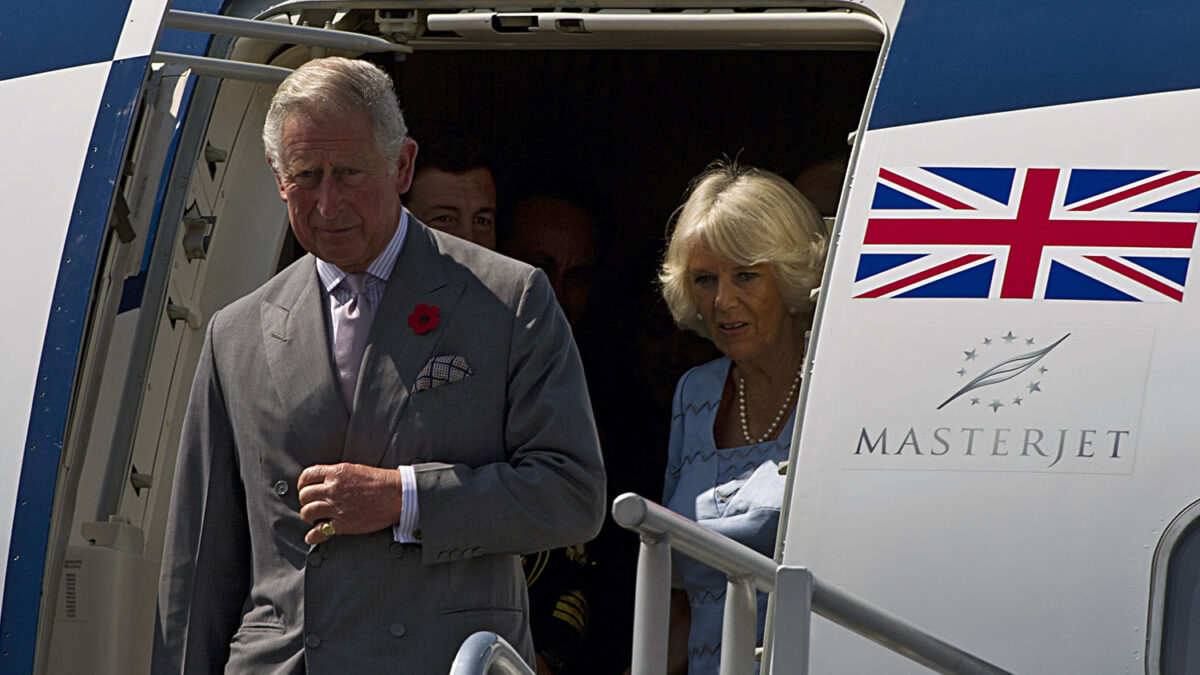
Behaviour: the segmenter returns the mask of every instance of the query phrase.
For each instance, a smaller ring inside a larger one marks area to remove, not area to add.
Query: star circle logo
[[[961,397],[966,397],[971,406],[984,405],[996,413],[1002,408],[1022,405],[1026,399],[1041,391],[1042,378],[1049,370],[1043,360],[1069,337],[1069,332],[1047,346],[1039,347],[1037,337],[1017,336],[1010,330],[1006,334],[996,337],[984,337],[981,342],[963,351],[963,363],[956,372],[962,378],[972,377],[966,383],[938,406],[939,411]],[[972,375],[976,368],[985,363],[993,364]],[[1013,380],[1024,383],[1000,386]]]

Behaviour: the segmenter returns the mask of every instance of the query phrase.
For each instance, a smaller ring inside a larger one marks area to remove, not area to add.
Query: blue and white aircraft
[[[267,280],[295,252],[259,137],[274,85],[303,61],[328,54],[367,56],[391,67],[406,106],[437,114],[487,107],[474,118],[515,150],[567,154],[670,197],[651,220],[664,223],[687,177],[729,145],[722,124],[777,153],[851,143],[802,391],[777,560],[812,572],[1009,671],[1025,673],[1200,673],[1200,460],[1193,421],[1200,408],[1200,317],[1193,261],[1200,204],[1200,95],[1199,4],[1067,0],[1019,3],[937,0],[624,0],[552,0],[536,11],[514,2],[422,0],[71,0],[11,8],[0,36],[0,162],[11,233],[0,260],[9,281],[0,362],[0,590],[0,673],[147,673],[158,571],[178,434],[206,320],[217,309]],[[818,619],[812,637],[812,673],[924,672],[904,658]],[[694,67],[705,82],[694,99],[669,87]],[[840,126],[820,115],[845,110]],[[724,105],[701,113],[699,99]]]

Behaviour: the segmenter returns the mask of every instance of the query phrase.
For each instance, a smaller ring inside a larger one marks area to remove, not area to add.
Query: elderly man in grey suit
[[[581,366],[566,321],[542,272],[423,226],[404,211],[398,195],[408,189],[417,148],[407,133],[389,77],[365,62],[330,57],[305,64],[280,85],[263,129],[267,153],[298,240],[310,253],[261,287],[211,317],[182,435],[163,562],[154,668],[159,673],[447,673],[458,645],[475,630],[497,631],[532,662],[525,587],[518,554],[585,541],[596,534],[603,515],[604,474]]]

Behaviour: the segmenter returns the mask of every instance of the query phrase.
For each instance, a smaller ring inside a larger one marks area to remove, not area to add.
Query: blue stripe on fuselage
[[[38,618],[51,517],[60,459],[97,264],[106,236],[108,216],[121,173],[123,157],[149,58],[142,57],[113,62],[99,108],[89,147],[93,149],[82,172],[57,277],[42,352],[20,476],[0,618],[0,673],[27,673],[33,670]]]
[[[906,3],[897,25],[868,126],[874,129],[997,112],[1161,92],[1200,88],[1200,50],[1196,49],[1196,26],[1200,25],[1200,2],[1151,3],[1105,0],[1058,0],[1051,2],[997,2],[993,0],[924,0]]]
[[[115,53],[132,0],[68,0],[64,2],[16,2],[5,8],[4,29],[0,29],[0,81],[22,76],[111,60]],[[30,28],[54,25],[57,39],[48,45],[46,30]]]

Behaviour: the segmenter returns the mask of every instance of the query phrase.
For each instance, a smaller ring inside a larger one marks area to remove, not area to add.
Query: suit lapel
[[[342,400],[333,367],[319,281],[315,269],[315,261],[310,254],[297,263],[275,298],[265,298],[260,306],[266,355],[273,383],[292,427],[306,452],[301,461],[303,466],[338,461],[348,422],[348,413]]]
[[[394,266],[373,325],[365,352],[343,457],[344,461],[380,466],[386,456],[399,418],[407,404],[415,376],[433,355],[447,330],[455,307],[465,285],[448,277],[445,262],[430,231],[411,218],[407,238]],[[439,308],[438,326],[419,336],[407,323],[419,303]]]

